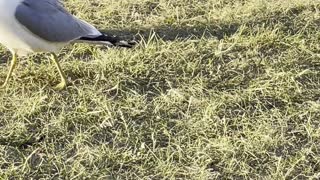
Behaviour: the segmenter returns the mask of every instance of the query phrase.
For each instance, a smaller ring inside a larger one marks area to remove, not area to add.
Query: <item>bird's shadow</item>
[[[223,38],[231,36],[236,33],[241,25],[239,24],[228,24],[224,25],[208,25],[192,26],[194,27],[188,26],[182,26],[178,27],[170,26],[161,26],[152,28],[130,29],[114,29],[112,30],[108,29],[104,29],[101,31],[109,35],[115,35],[120,37],[126,40],[134,40],[138,41],[142,40],[148,40],[152,34],[158,37],[164,41],[169,41],[189,39],[212,38],[223,39]]]
[[[150,28],[124,29],[102,29],[106,34],[119,36],[125,39],[135,39],[138,41],[142,39],[147,40],[151,37],[150,34],[153,34],[160,38],[164,41],[168,41],[190,39],[211,38],[215,38],[219,40],[224,39],[233,35],[237,33],[241,28],[243,26],[247,27],[249,30],[254,29],[258,27],[268,27],[272,29],[275,29],[277,25],[281,24],[282,26],[280,30],[285,32],[289,32],[289,34],[294,34],[298,32],[302,27],[295,25],[293,18],[304,12],[307,8],[311,9],[307,5],[299,8],[295,7],[288,9],[285,14],[281,11],[276,11],[271,14],[253,17],[241,20],[231,22],[225,21],[206,23],[199,23],[195,25],[191,26],[185,25],[176,26],[172,25],[163,25],[155,27]],[[312,6],[311,10],[315,11],[316,7]],[[251,34],[255,32],[249,31],[251,32],[242,32],[245,33]]]

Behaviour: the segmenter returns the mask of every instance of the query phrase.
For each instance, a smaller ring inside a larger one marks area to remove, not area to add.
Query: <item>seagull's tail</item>
[[[110,46],[115,46],[120,47],[131,48],[137,43],[134,41],[127,41],[123,40],[116,36],[110,36],[103,34],[102,35],[95,37],[82,37],[76,41],[79,42],[83,42],[87,43],[100,44]]]

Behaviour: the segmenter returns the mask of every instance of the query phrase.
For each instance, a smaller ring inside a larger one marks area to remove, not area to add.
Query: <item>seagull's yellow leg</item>
[[[57,90],[61,90],[66,88],[67,82],[66,78],[57,59],[57,55],[53,53],[51,54],[51,58],[55,64],[58,70],[61,80],[61,82],[54,88]]]
[[[16,53],[11,54],[13,55],[10,68],[5,81],[0,87],[2,89],[6,87],[8,83],[13,71],[16,66],[17,61],[17,57]]]

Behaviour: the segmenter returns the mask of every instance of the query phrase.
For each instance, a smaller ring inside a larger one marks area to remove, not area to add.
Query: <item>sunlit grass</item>
[[[133,49],[109,49],[79,44],[65,48],[60,54],[61,64],[71,83],[65,91],[56,91],[52,88],[60,80],[54,65],[43,54],[24,58],[20,63],[7,89],[0,91],[0,177],[4,179],[56,179],[229,179],[294,179],[319,178],[320,98],[320,30],[319,1],[277,0],[268,1],[254,0],[241,1],[211,0],[206,1],[168,0],[110,0],[91,1],[69,0],[65,3],[70,11],[108,33],[114,33],[125,38],[136,38],[140,43]],[[0,81],[4,80],[8,67],[6,63],[0,65]],[[10,58],[10,54],[3,48],[1,52],[1,63]]]

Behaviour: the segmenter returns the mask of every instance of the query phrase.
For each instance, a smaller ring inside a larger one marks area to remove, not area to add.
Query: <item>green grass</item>
[[[69,0],[64,4],[72,13],[105,31],[127,38],[135,37],[141,41],[135,49],[113,49],[79,44],[65,48],[60,54],[61,64],[71,83],[65,91],[56,91],[52,88],[60,80],[54,65],[44,54],[24,58],[20,63],[7,89],[0,91],[0,175],[1,179],[106,179],[306,179],[320,178],[320,2],[316,0],[120,0],[83,1],[78,0]],[[7,63],[2,63],[0,69],[0,80],[4,81],[8,68]],[[1,62],[11,58],[9,53],[4,47],[1,52]]]

